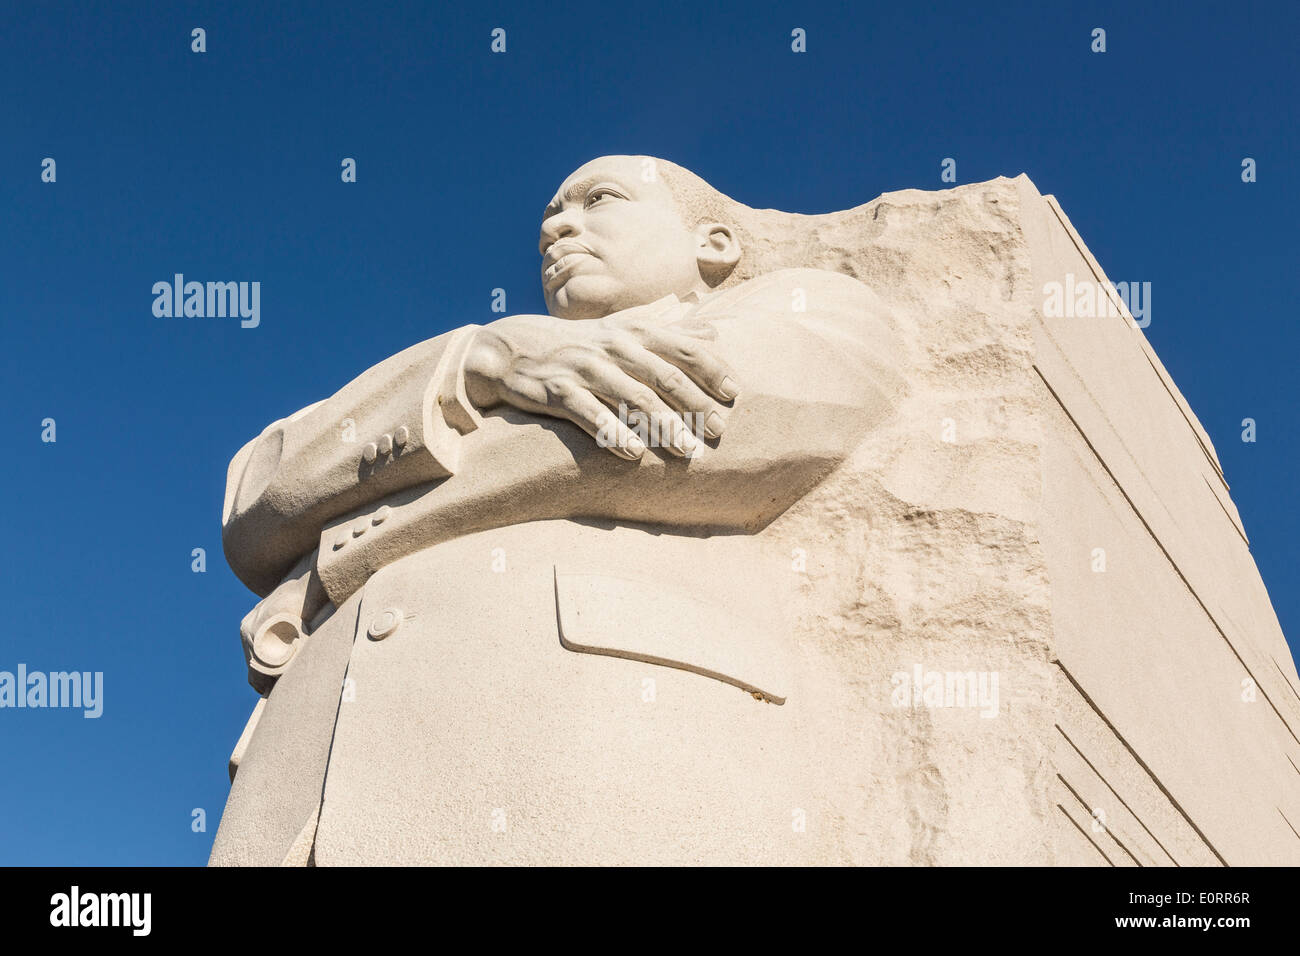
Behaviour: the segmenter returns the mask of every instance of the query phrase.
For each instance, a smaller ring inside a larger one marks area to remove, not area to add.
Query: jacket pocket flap
[[[564,572],[554,569],[557,623],[561,645],[570,651],[625,658],[694,672],[732,685],[774,703],[785,703],[788,672],[779,647],[780,636],[758,621],[705,602],[676,588],[605,574]]]

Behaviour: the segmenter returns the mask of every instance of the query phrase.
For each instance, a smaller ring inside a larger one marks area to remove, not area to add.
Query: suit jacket
[[[617,459],[574,426],[509,410],[474,419],[455,400],[461,339],[440,337],[381,364],[325,402],[273,426],[232,464],[235,505],[227,507],[227,545],[254,534],[250,520],[270,523],[293,547],[270,546],[241,568],[254,579],[270,582],[295,549],[319,548],[315,567],[336,609],[305,642],[241,738],[239,768],[213,850],[213,863],[407,863],[570,863],[793,862],[834,858],[836,833],[819,801],[838,787],[827,751],[846,731],[819,709],[820,676],[811,684],[788,623],[800,603],[789,557],[760,532],[844,458],[897,401],[899,348],[888,316],[868,288],[844,275],[802,268],[766,275],[695,304],[656,302],[664,320],[703,319],[719,332],[712,346],[735,369],[742,388],[722,438],[693,460],[649,451],[639,463]],[[361,438],[418,418],[422,431],[406,435],[408,451],[373,461],[336,439],[333,424],[352,413]],[[248,476],[262,442],[281,450],[268,476]],[[306,473],[320,481],[289,497],[286,490]],[[243,488],[269,489],[246,500]]]

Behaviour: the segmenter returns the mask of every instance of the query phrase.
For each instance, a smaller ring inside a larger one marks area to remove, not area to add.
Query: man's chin
[[[613,299],[606,290],[589,288],[591,283],[583,281],[585,277],[575,276],[567,281],[547,297],[549,311],[551,315],[565,319],[591,319],[604,317],[618,310],[612,305]]]

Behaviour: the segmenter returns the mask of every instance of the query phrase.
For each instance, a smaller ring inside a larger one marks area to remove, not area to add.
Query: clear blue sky
[[[384,356],[458,324],[490,320],[491,289],[506,288],[511,312],[543,311],[537,271],[538,214],[565,174],[602,153],[651,153],[682,163],[746,204],[810,213],[846,208],[896,188],[940,188],[940,160],[956,157],[959,183],[1027,172],[1043,192],[1055,193],[1112,279],[1153,283],[1151,341],[1215,442],[1284,630],[1299,635],[1296,388],[1296,48],[1300,17],[1296,3],[1237,4],[1027,3],[353,4],[5,3],[0,11],[0,274],[3,322],[6,534],[0,667],[105,672],[105,715],[92,721],[70,711],[0,711],[0,863],[199,864],[205,862],[227,792],[226,759],[256,698],[247,686],[236,627],[255,600],[223,564],[219,519],[227,462],[269,420],[320,399]],[[155,319],[151,285],[178,272],[196,279],[261,281],[261,327],[244,330],[232,319]],[[357,158],[358,183],[340,183],[341,158]],[[507,54],[489,52],[491,29],[507,29]],[[191,28],[207,29],[207,53],[190,52]],[[1107,53],[1090,53],[1091,29],[1107,29]],[[790,52],[792,28],[807,30],[807,54]],[[43,418],[57,420],[57,444],[39,441]],[[1259,182],[1242,184],[1240,163],[1255,157]],[[1257,443],[1239,440],[1244,416],[1258,421]],[[57,160],[57,183],[40,182],[42,158]],[[194,547],[207,549],[207,573],[191,573]],[[191,832],[191,809],[207,811],[207,833]]]

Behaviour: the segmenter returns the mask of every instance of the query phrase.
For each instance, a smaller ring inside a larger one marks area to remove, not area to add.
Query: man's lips
[[[554,248],[549,250],[544,258],[544,266],[542,274],[543,286],[547,287],[592,254],[587,250],[576,247],[570,247],[558,249]]]
[[[561,239],[554,242],[547,247],[543,256],[543,269],[553,265],[566,255],[577,253],[591,254],[590,250],[584,245],[572,239]]]

